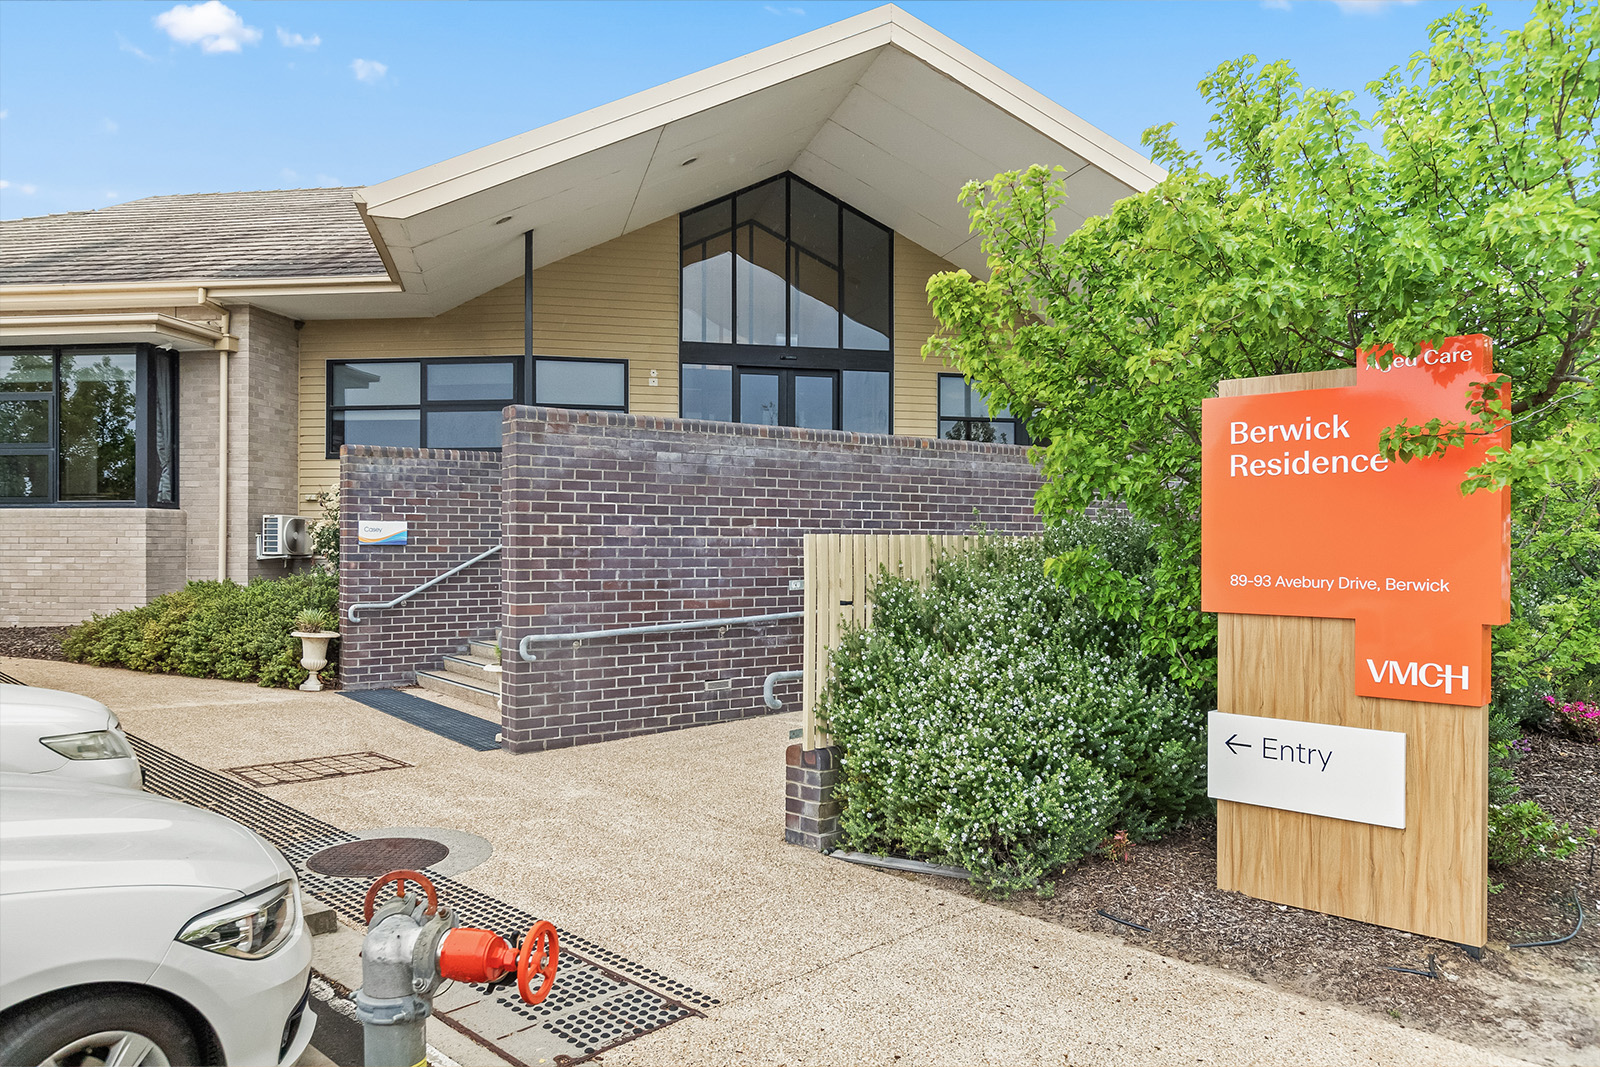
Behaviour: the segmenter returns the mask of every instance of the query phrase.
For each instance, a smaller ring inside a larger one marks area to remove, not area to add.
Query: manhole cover
[[[449,855],[449,848],[440,842],[424,838],[391,837],[352,841],[321,850],[308,857],[304,864],[312,871],[334,877],[359,878],[374,878],[395,870],[409,869],[418,870],[439,862]]]

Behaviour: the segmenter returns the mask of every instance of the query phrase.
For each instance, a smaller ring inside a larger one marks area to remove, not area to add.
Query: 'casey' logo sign
[[[1449,424],[1465,418],[1470,385],[1492,379],[1488,337],[1477,335],[1424,346],[1416,357],[1395,360],[1386,371],[1360,363],[1354,387],[1215,398],[1203,404],[1202,531],[1202,607],[1218,612],[1354,619],[1356,694],[1475,706],[1488,703],[1490,671],[1489,625],[1508,621],[1508,493],[1460,493],[1466,470],[1482,462],[1489,446],[1506,444],[1507,431],[1425,460],[1395,463],[1378,454],[1379,432],[1405,418],[1415,425],[1436,417]]]

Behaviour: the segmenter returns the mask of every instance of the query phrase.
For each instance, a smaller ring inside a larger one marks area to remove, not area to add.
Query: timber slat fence
[[[810,750],[830,743],[817,727],[816,702],[827,681],[829,654],[840,644],[847,625],[869,626],[871,610],[867,593],[882,571],[903,578],[925,579],[935,559],[963,551],[978,541],[974,535],[880,534],[826,534],[803,535],[804,583],[803,662],[803,747]]]

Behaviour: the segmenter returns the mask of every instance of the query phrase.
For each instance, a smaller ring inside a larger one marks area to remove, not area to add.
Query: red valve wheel
[[[525,1002],[531,1005],[538,1005],[547,997],[554,983],[557,971],[559,947],[556,928],[550,922],[541,920],[531,928],[520,949],[517,962],[518,989]],[[530,978],[540,974],[544,978],[535,994],[530,988]]]
[[[438,898],[436,889],[429,879],[420,872],[412,870],[396,870],[383,875],[372,884],[365,897],[364,908],[365,921],[370,922],[375,911],[378,894],[383,887],[392,882],[396,884],[396,899],[404,897],[406,883],[414,883],[425,891],[428,903],[425,914],[430,917],[436,914],[438,906]]]

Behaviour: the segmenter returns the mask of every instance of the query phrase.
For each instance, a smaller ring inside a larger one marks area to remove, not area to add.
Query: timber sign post
[[[1503,491],[1461,494],[1461,481],[1509,431],[1406,464],[1387,460],[1377,450],[1380,431],[1401,421],[1462,423],[1475,384],[1493,380],[1489,340],[1474,336],[1449,339],[1389,366],[1226,382],[1203,406],[1202,607],[1219,613],[1219,708],[1210,722],[1210,794],[1219,800],[1218,885],[1254,896],[1480,946],[1486,941],[1486,775],[1491,626],[1509,620],[1509,495]]]

